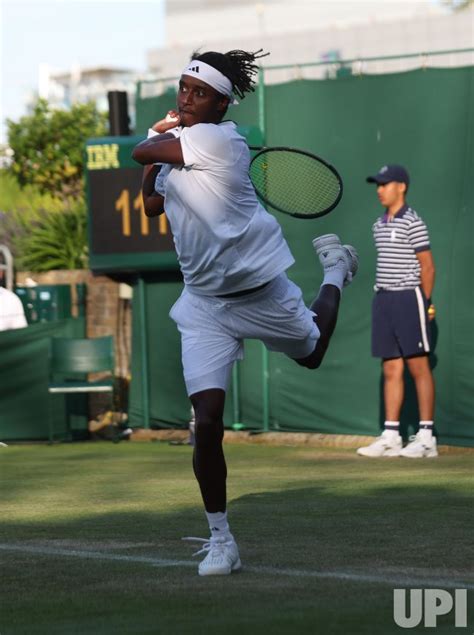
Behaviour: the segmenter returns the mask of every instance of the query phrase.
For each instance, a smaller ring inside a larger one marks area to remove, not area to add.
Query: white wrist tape
[[[179,138],[181,134],[182,130],[182,126],[179,126],[166,131],[172,134],[175,138]],[[167,134],[165,133],[159,133],[151,128],[149,128],[147,134],[147,139],[148,139],[152,138],[161,134]],[[152,164],[154,165],[164,165],[163,163],[159,162],[157,163]]]
[[[182,130],[182,126],[178,126],[169,130],[164,133],[159,133],[157,132],[151,128],[148,129],[147,138],[148,139],[158,135],[163,134],[171,133],[175,138],[179,138],[181,134]]]

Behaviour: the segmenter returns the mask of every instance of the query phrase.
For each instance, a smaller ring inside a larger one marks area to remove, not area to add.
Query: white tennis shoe
[[[412,458],[434,458],[438,456],[437,445],[436,438],[431,435],[424,435],[422,430],[415,435],[410,437],[410,441],[406,447],[401,450],[400,455],[401,457]]]
[[[228,575],[235,571],[240,570],[242,565],[240,559],[237,544],[232,536],[226,536],[228,537],[204,539],[191,537],[187,538],[183,538],[183,540],[195,541],[204,543],[201,549],[192,555],[199,555],[203,553],[207,553],[206,557],[201,561],[198,568],[198,572],[200,576],[218,575]]]
[[[357,449],[357,455],[373,458],[384,457],[396,457],[400,456],[402,449],[402,439],[400,435],[395,435],[389,431],[385,430],[380,437],[377,438],[374,442],[367,446]]]
[[[341,263],[346,266],[347,272],[344,281],[344,286],[349,285],[356,274],[358,269],[359,257],[355,248],[350,245],[342,245],[339,237],[335,234],[328,234],[312,239],[313,246],[325,271],[333,268],[340,267]]]

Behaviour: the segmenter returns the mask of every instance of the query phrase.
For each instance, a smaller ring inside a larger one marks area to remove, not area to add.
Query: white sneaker
[[[400,435],[395,435],[388,431],[384,431],[381,436],[368,446],[362,447],[357,450],[357,454],[362,456],[374,458],[381,457],[398,457],[402,449],[402,439]]]
[[[424,435],[420,431],[415,435],[410,437],[408,445],[400,451],[400,456],[408,458],[434,458],[438,456],[436,437]]]
[[[204,543],[201,549],[192,555],[197,555],[208,552],[206,556],[200,563],[198,569],[199,576],[216,575],[227,575],[242,568],[237,545],[232,536],[222,538],[216,538],[204,539],[191,537],[182,539],[185,540],[198,541]]]
[[[314,238],[312,242],[324,270],[329,270],[334,267],[338,266],[341,260],[348,270],[344,281],[344,286],[348,285],[356,274],[358,269],[358,264],[359,258],[356,249],[350,245],[342,245],[338,236],[334,234],[329,234]]]

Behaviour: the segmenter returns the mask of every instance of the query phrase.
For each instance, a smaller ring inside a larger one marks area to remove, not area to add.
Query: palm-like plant
[[[16,268],[40,272],[55,269],[87,268],[87,219],[86,206],[83,198],[58,199],[49,194],[41,193],[36,186],[28,185],[21,188],[15,178],[4,171],[0,171],[0,242],[9,246],[14,256]]]
[[[16,250],[19,255],[17,259],[17,266],[25,270],[40,272],[55,269],[79,269],[86,268],[88,259],[87,246],[87,217],[84,203],[79,203],[61,212],[48,212],[38,221],[17,241]]]

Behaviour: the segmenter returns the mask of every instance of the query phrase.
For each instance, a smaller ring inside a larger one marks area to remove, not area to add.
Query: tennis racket
[[[280,212],[299,218],[315,218],[323,216],[335,208],[341,199],[343,191],[342,179],[334,167],[319,157],[306,151],[285,147],[262,147],[248,146],[252,150],[257,151],[250,164],[249,174],[258,197],[268,206]]]

